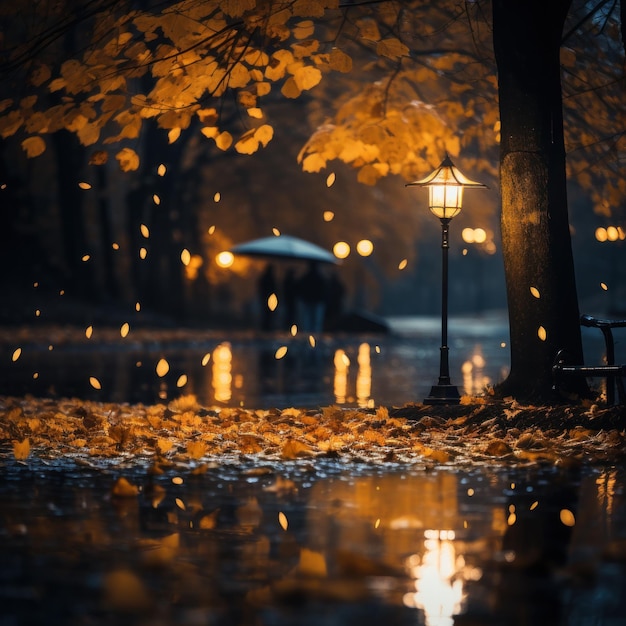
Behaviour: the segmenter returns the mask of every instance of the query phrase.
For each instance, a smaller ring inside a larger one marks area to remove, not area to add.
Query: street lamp
[[[451,383],[449,371],[449,349],[447,343],[448,309],[448,255],[449,245],[448,241],[449,223],[462,209],[463,188],[488,188],[484,185],[471,180],[466,177],[456,168],[447,153],[445,158],[437,169],[426,178],[407,184],[409,186],[427,187],[429,191],[429,208],[434,215],[440,219],[442,227],[442,313],[440,360],[440,371],[438,383],[432,386],[429,396],[424,400],[424,404],[458,404],[460,400],[460,395],[456,386]]]

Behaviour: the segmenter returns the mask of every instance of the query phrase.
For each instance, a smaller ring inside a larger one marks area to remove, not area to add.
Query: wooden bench
[[[623,380],[626,376],[626,365],[615,365],[614,339],[612,329],[626,327],[626,320],[611,320],[598,318],[585,314],[580,317],[581,326],[599,328],[604,336],[606,355],[606,364],[602,366],[595,366],[573,365],[568,363],[565,351],[561,350],[557,353],[553,367],[554,388],[558,391],[562,378],[567,376],[600,377],[606,378],[606,396],[608,405],[615,405],[615,386],[618,391],[619,404],[626,404],[626,394]]]

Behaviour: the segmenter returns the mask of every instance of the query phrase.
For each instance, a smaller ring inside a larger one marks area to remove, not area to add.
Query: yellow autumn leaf
[[[292,31],[293,36],[297,39],[301,40],[312,36],[314,32],[314,22],[310,20],[304,20],[295,25]]]
[[[42,154],[46,149],[46,145],[43,139],[39,136],[32,136],[34,137],[29,137],[22,141],[22,147],[26,153],[28,158],[33,158],[38,156]]]
[[[224,131],[215,138],[215,142],[218,148],[224,151],[228,149],[232,145],[233,139],[232,135],[228,131]]]
[[[330,67],[334,70],[338,71],[342,73],[347,73],[352,71],[352,61],[351,57],[344,52],[337,48],[335,48],[330,52],[329,63]]]
[[[318,68],[311,66],[303,66],[296,71],[294,77],[297,87],[301,90],[309,90],[321,82],[322,74]]]
[[[255,137],[265,148],[272,139],[274,132],[273,127],[267,124],[264,124],[256,129],[255,133]]]
[[[247,109],[247,112],[249,116],[257,119],[262,119],[263,117],[263,113],[261,109],[257,107],[251,107]]]
[[[304,172],[314,173],[320,171],[326,167],[326,160],[318,154],[311,154],[302,160],[302,168]]]
[[[219,134],[219,129],[216,127],[206,126],[208,127],[203,127],[200,132],[206,137],[209,138],[216,138]]]
[[[173,442],[171,440],[163,438],[159,438],[156,444],[156,448],[159,454],[164,455],[171,450],[173,446]]]
[[[173,143],[179,138],[181,132],[181,128],[179,127],[175,127],[168,131],[168,143],[172,144]]]
[[[22,442],[13,442],[13,452],[15,460],[23,460],[27,459],[30,454],[30,442],[28,438],[25,438]]]
[[[298,85],[294,77],[289,77],[283,85],[281,89],[281,93],[286,97],[292,99],[298,98],[301,94],[301,90]]]
[[[379,41],[376,48],[377,53],[381,56],[393,59],[409,55],[409,48],[397,38],[393,37]]]
[[[281,450],[281,454],[283,459],[295,459],[302,456],[310,455],[312,452],[310,448],[305,444],[293,439],[288,439]]]
[[[140,160],[136,152],[130,148],[125,147],[116,154],[116,159],[118,160],[121,170],[125,172],[134,171],[138,169]]]
[[[202,441],[191,441],[187,443],[187,454],[193,459],[200,459],[206,454],[207,450],[207,446],[206,442]]]

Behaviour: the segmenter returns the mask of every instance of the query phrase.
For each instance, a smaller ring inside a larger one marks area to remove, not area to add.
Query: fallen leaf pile
[[[467,398],[460,406],[435,407],[416,404],[398,408],[381,407],[374,410],[349,409],[331,406],[313,410],[296,409],[255,410],[239,408],[206,408],[199,405],[195,396],[189,395],[167,403],[152,406],[103,403],[73,399],[51,399],[0,397],[0,453],[22,461],[34,456],[44,459],[64,458],[90,463],[109,460],[129,464],[164,462],[193,465],[200,469],[208,463],[251,461],[287,461],[297,459],[335,458],[344,462],[422,464],[429,466],[444,464],[570,464],[615,462],[626,454],[626,421],[621,407],[602,408],[597,406],[531,407],[518,405],[515,401],[496,402]]]

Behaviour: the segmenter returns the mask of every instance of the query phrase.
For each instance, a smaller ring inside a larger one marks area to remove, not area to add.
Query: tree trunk
[[[571,0],[554,0],[548,4],[543,0],[493,0],[494,47],[499,77],[499,99],[501,126],[500,166],[501,170],[502,208],[501,222],[510,327],[511,368],[509,377],[496,390],[503,395],[511,395],[522,401],[554,401],[552,367],[557,352],[564,348],[573,362],[583,363],[578,304],[568,217],[559,52],[562,31]],[[572,391],[583,394],[587,388],[584,379],[572,380]]]

